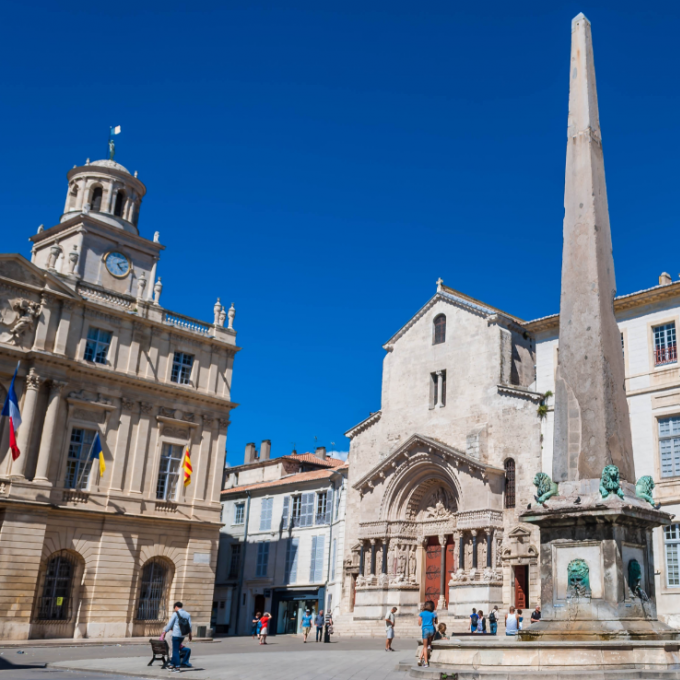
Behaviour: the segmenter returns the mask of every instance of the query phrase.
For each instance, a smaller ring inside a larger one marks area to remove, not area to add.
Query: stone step
[[[525,680],[529,678],[533,680],[680,680],[680,670],[667,670],[669,671],[624,669],[608,671],[598,670],[569,671],[565,670],[532,670],[520,669],[512,671],[458,670],[453,667],[434,664],[426,668],[417,665],[407,661],[401,661],[398,667],[399,671],[408,671],[409,677],[419,680],[444,680],[448,678],[458,680]]]

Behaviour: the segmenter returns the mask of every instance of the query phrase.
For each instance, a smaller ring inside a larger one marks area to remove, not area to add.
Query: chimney
[[[672,283],[671,275],[663,271],[659,277],[659,285],[667,285]]]
[[[259,460],[261,461],[270,460],[271,440],[263,440],[261,444]]]
[[[317,447],[315,453],[316,457],[317,457],[322,460],[326,460],[327,455],[326,454],[326,447]]]
[[[257,456],[256,448],[254,443],[248,443],[245,449],[245,453],[244,464],[250,464],[256,462],[256,454]]]

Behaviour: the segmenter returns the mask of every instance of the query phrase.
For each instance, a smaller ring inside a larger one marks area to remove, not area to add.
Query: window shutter
[[[286,559],[285,578],[287,583],[294,583],[297,578],[297,571],[299,539],[296,538],[292,538],[288,540],[286,555]]]
[[[271,529],[272,512],[273,502],[273,498],[263,498],[261,506],[260,529],[262,531],[266,531]]]
[[[333,486],[327,491],[326,512],[326,523],[330,524],[333,519]]]
[[[313,537],[312,550],[312,560],[310,572],[310,581],[315,582],[321,581],[323,576],[323,560],[324,552],[325,536],[322,535]]]
[[[299,526],[304,527],[313,526],[314,512],[315,493],[302,494],[301,505],[300,522]]]
[[[313,535],[312,540],[311,556],[310,567],[310,582],[315,582],[316,565],[317,543],[318,537]]]
[[[283,503],[283,512],[282,516],[281,525],[282,530],[287,529],[288,527],[290,507],[290,496],[285,496]]]

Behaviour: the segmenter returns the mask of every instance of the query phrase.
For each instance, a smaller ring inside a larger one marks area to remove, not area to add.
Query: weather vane
[[[109,135],[108,146],[109,160],[114,160],[115,152],[115,145],[114,136],[120,134],[121,130],[121,125],[117,126],[111,126]]]

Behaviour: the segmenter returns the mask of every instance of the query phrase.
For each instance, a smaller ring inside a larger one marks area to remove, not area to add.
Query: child
[[[437,630],[434,635],[433,640],[448,639],[448,637],[446,634],[446,630],[447,628],[445,623],[438,623]]]
[[[189,662],[191,654],[191,649],[182,644],[180,646],[180,666],[183,667],[192,668],[193,666]]]
[[[252,640],[259,636],[261,625],[260,623],[261,613],[257,612],[254,617],[251,623],[251,630]]]

